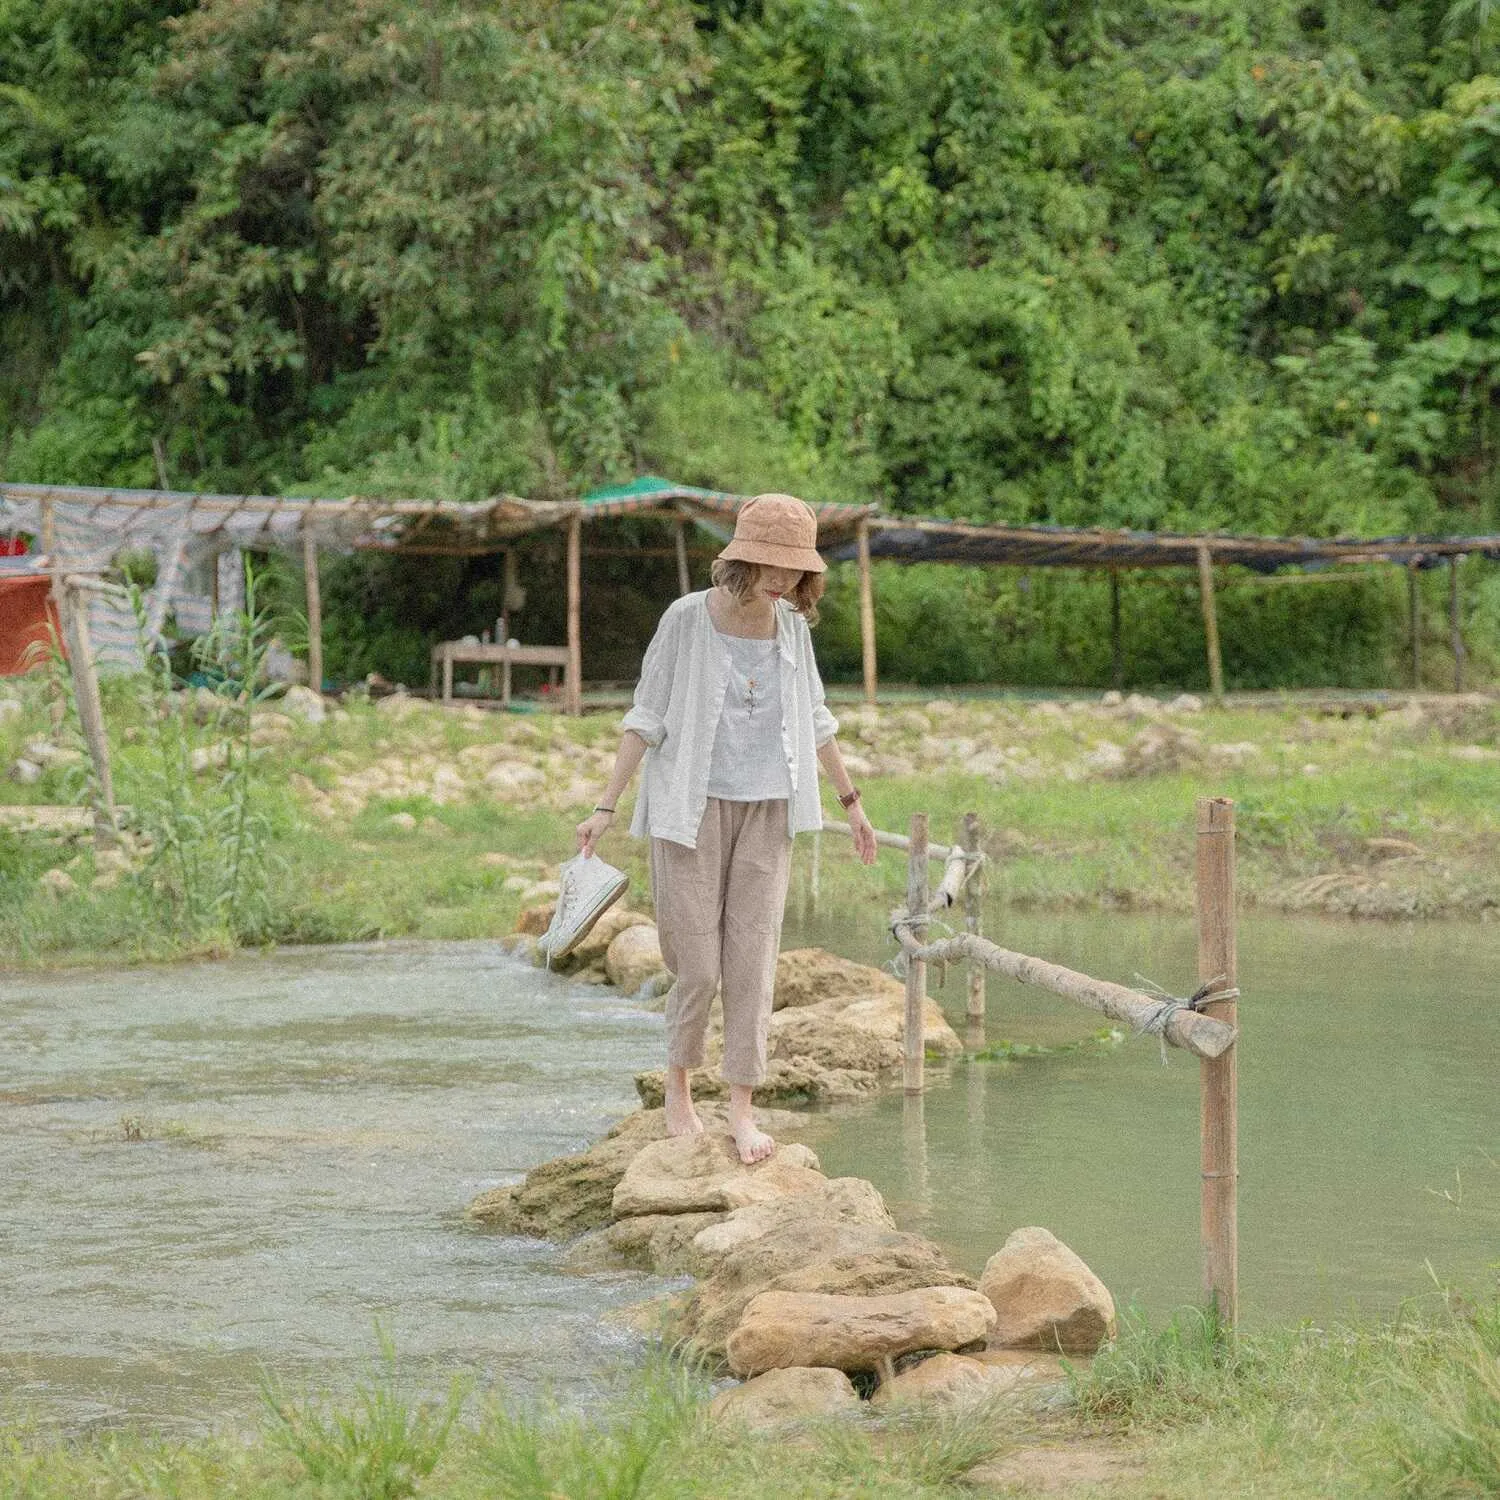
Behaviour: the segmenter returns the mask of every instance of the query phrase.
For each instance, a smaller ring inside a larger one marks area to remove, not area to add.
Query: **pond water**
[[[1441,1280],[1474,1291],[1500,1266],[1500,929],[1494,926],[1354,924],[1251,914],[1240,919],[1239,1208],[1241,1314],[1247,1325],[1360,1313],[1384,1316]],[[1115,1049],[929,1069],[929,1087],[915,1108],[898,1093],[881,1098],[816,1142],[825,1172],[874,1179],[902,1225],[946,1243],[960,1264],[974,1272],[1018,1225],[1043,1224],[1078,1251],[1124,1304],[1133,1300],[1154,1317],[1201,1298],[1199,1248],[1199,1064],[1174,1048],[1164,1068],[1156,1040],[1131,1038]],[[1119,914],[1047,915],[994,912],[986,917],[986,934],[1008,947],[1129,985],[1142,976],[1179,995],[1196,986],[1195,925],[1191,918]],[[1057,1046],[1092,1035],[1103,1017],[992,974],[988,984],[986,1038]],[[888,960],[891,948],[874,913],[866,929],[815,919],[790,923],[783,946],[812,942],[873,963]],[[939,999],[962,1031],[967,977],[952,968]]]
[[[473,1195],[593,1139],[633,1105],[632,1074],[659,1061],[662,1019],[611,992],[539,974],[486,943],[298,950],[207,965],[0,978],[0,1126],[7,1144],[0,1184],[0,1417],[24,1412],[72,1430],[131,1421],[179,1432],[256,1415],[263,1370],[298,1388],[348,1389],[374,1358],[376,1319],[388,1326],[407,1372],[431,1390],[461,1372],[486,1385],[579,1392],[641,1346],[602,1316],[666,1285],[645,1275],[572,1276],[557,1247],[478,1231],[461,1214]],[[1500,928],[1358,926],[1254,917],[1241,923],[1241,1288],[1247,1322],[1387,1312],[1438,1277],[1473,1287],[1500,1258],[1500,1130],[1497,1126]],[[1019,1225],[1043,1223],[1080,1251],[1117,1295],[1157,1315],[1198,1298],[1198,1064],[1175,1050],[1163,1069],[1155,1042],[1132,1039],[1115,1049],[935,1068],[918,1110],[897,1093],[831,1114],[811,1137],[827,1172],[871,1178],[903,1225],[938,1238],[972,1271]],[[1132,916],[994,915],[987,929],[1009,945],[1127,983],[1138,973],[1180,991],[1194,970],[1191,920]],[[991,978],[988,1037],[1055,1045],[1090,1035],[1098,1018],[1065,1002]],[[783,945],[815,943],[876,963],[891,955],[879,912],[862,922],[790,919]],[[961,1026],[964,978],[954,970],[940,998]]]

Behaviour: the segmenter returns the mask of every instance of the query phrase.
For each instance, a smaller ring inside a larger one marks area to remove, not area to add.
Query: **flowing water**
[[[73,1429],[128,1420],[172,1430],[256,1414],[263,1369],[298,1388],[346,1390],[375,1357],[377,1318],[389,1330],[404,1369],[429,1389],[462,1372],[485,1384],[566,1389],[595,1375],[639,1342],[599,1320],[609,1306],[650,1296],[663,1284],[638,1274],[585,1279],[562,1271],[558,1247],[481,1231],[464,1222],[463,1207],[478,1191],[517,1179],[531,1164],[585,1146],[634,1105],[633,1073],[657,1060],[662,1022],[608,990],[541,975],[487,943],[291,951],[201,965],[0,979],[0,1124],[6,1151],[0,1182],[0,1383],[14,1408]]]
[[[478,1231],[461,1214],[472,1195],[591,1140],[633,1105],[632,1073],[659,1060],[662,1019],[607,991],[540,974],[484,943],[304,950],[203,965],[0,979],[0,1125],[6,1144],[0,1206],[0,1417],[24,1411],[72,1430],[131,1421],[180,1432],[255,1415],[263,1371],[295,1386],[347,1391],[372,1360],[381,1319],[413,1377],[432,1390],[458,1372],[487,1385],[577,1392],[641,1347],[602,1316],[665,1285],[645,1275],[573,1276],[555,1246]],[[1253,918],[1241,926],[1241,1288],[1248,1320],[1320,1318],[1354,1308],[1384,1314],[1436,1275],[1473,1286],[1500,1255],[1499,1006],[1500,928],[1450,925],[1398,928]],[[972,1271],[1020,1224],[1044,1223],[1084,1255],[1116,1293],[1158,1315],[1197,1296],[1197,1062],[1176,1051],[1163,1069],[1155,1041],[1132,1039],[1115,1049],[935,1068],[919,1111],[895,1094],[832,1114],[812,1139],[827,1172],[871,1178],[904,1226],[939,1238]],[[1124,916],[993,916],[988,930],[1012,946],[1128,983],[1137,972],[1180,992],[1193,974],[1191,920]],[[1057,1045],[1092,1033],[1099,1018],[1059,1000],[991,979],[988,1037]],[[875,963],[890,957],[877,913],[862,921],[790,920],[784,946],[815,942]],[[962,1025],[963,976],[951,973],[941,1000]]]

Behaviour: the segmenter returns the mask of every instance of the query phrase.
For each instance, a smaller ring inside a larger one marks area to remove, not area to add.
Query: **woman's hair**
[[[752,594],[761,565],[742,561],[719,558],[711,566],[711,582],[742,601]],[[817,605],[825,590],[825,575],[815,572],[804,572],[787,596],[794,608],[804,617],[809,625],[816,625],[818,618]]]

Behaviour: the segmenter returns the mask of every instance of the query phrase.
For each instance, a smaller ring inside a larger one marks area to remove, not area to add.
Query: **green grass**
[[[975,1467],[1022,1449],[1064,1456],[1075,1442],[1120,1455],[1118,1470],[1086,1491],[1118,1500],[1196,1500],[1204,1494],[1314,1500],[1329,1496],[1478,1497],[1500,1493],[1500,1297],[1473,1304],[1449,1295],[1387,1323],[1261,1331],[1228,1337],[1205,1315],[1188,1309],[1159,1329],[1128,1317],[1118,1342],[1072,1374],[1064,1399],[998,1401],[986,1406],[885,1415],[874,1409],[769,1435],[712,1422],[700,1374],[659,1353],[580,1404],[510,1400],[503,1391],[451,1391],[445,1399],[424,1401],[406,1391],[387,1340],[368,1379],[343,1402],[266,1387],[266,1414],[256,1431],[177,1442],[128,1431],[66,1441],[20,1424],[0,1432],[0,1497],[30,1500],[259,1500],[265,1496],[321,1500],[717,1500],[730,1496],[776,1496],[780,1500],[935,1500],[995,1492],[967,1478]]]
[[[546,1401],[511,1401],[498,1391],[425,1403],[404,1391],[387,1348],[373,1375],[343,1404],[267,1388],[265,1417],[256,1432],[171,1443],[143,1433],[115,1433],[69,1443],[21,1426],[0,1435],[0,1497],[30,1500],[156,1500],[259,1500],[270,1496],[347,1500],[696,1500],[773,1495],[798,1500],[835,1496],[927,1500],[966,1493],[954,1481],[1014,1441],[1013,1424],[996,1408],[906,1415],[896,1419],[812,1423],[776,1441],[709,1420],[707,1383],[693,1371],[660,1354],[600,1392],[585,1410]]]
[[[1194,766],[1131,777],[1095,775],[1085,761],[1102,744],[1127,747],[1146,721],[1103,717],[1086,704],[1059,713],[1015,700],[844,711],[844,748],[869,763],[857,772],[876,826],[904,832],[913,811],[929,812],[933,839],[947,841],[964,810],[978,809],[985,825],[990,901],[1015,907],[1191,910],[1195,798],[1224,793],[1237,801],[1240,897],[1246,906],[1382,917],[1484,917],[1500,911],[1500,758],[1456,759],[1454,750],[1496,758],[1500,715],[1494,705],[1467,704],[1426,720],[1310,717],[1294,704],[1180,716],[1177,722],[1204,745],[1253,744],[1241,765],[1204,755]],[[355,702],[320,725],[300,725],[259,750],[255,807],[265,817],[273,896],[251,940],[290,943],[413,937],[443,940],[497,936],[511,929],[521,900],[503,886],[517,867],[484,861],[501,853],[539,875],[571,853],[573,826],[602,786],[617,733],[617,716],[489,715],[421,709],[402,719]],[[229,924],[185,933],[159,892],[138,878],[96,891],[93,850],[0,832],[0,963],[27,965],[154,959],[228,951],[246,938]],[[886,908],[904,896],[904,861],[888,851],[872,871],[857,865],[841,838],[825,838],[821,894],[826,910]],[[120,801],[151,795],[151,741],[137,694],[115,681],[106,696]],[[545,771],[545,784],[521,797],[490,796],[481,781],[441,797],[412,767],[459,766],[495,752]],[[50,735],[67,745],[70,730],[53,733],[44,683],[20,680],[26,713],[0,720],[0,765],[8,766],[27,742]],[[80,801],[85,781],[77,766],[49,771],[36,785],[3,784],[11,802]],[[604,853],[632,873],[635,902],[649,900],[644,848],[617,826]],[[978,775],[961,769],[968,755],[1012,751],[1023,769]],[[38,876],[57,866],[72,876],[79,889],[60,900],[37,887]],[[353,777],[361,794],[317,816],[318,798],[337,798]],[[211,743],[214,725],[192,723],[196,744]],[[394,828],[394,813],[412,814],[415,831]],[[794,855],[801,872],[811,856],[805,837]]]
[[[1475,1304],[1445,1294],[1433,1310],[1408,1310],[1390,1323],[1259,1331],[1230,1338],[1204,1313],[1188,1309],[1157,1330],[1130,1316],[1120,1340],[1072,1379],[1079,1420],[1149,1444],[1146,1471],[1110,1492],[1124,1496],[1215,1494],[1255,1497],[1391,1496],[1489,1496],[1500,1493],[1500,1296]]]

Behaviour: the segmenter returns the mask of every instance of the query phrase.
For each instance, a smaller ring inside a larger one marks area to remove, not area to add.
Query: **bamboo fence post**
[[[117,819],[105,722],[88,622],[87,605],[65,581],[54,578],[54,591],[59,601],[59,614],[65,637],[80,724],[95,772],[96,789],[94,796],[95,836],[97,843],[113,843],[117,832]]]
[[[983,867],[974,868],[973,862],[980,854],[980,821],[977,812],[968,812],[963,817],[961,839],[964,849],[971,857],[970,869],[964,891],[965,929],[972,936],[983,937],[982,911]],[[986,1008],[986,969],[972,960],[969,967],[966,1015],[971,1028],[982,1031]]]
[[[877,699],[878,677],[873,596],[869,542],[869,524],[867,518],[860,518],[857,531],[857,550],[859,577],[859,606],[862,652],[864,695],[866,704],[874,705]]]
[[[907,1094],[919,1094],[923,1087],[924,1053],[924,1007],[926,984],[926,962],[908,955],[905,983],[904,1039],[904,1087]],[[914,928],[926,929],[928,905],[928,816],[924,813],[914,813],[911,818],[908,864],[907,910]]]
[[[1204,1289],[1226,1327],[1233,1331],[1238,1316],[1237,1216],[1237,1039],[1215,1059],[1201,1059],[1201,1223]],[[1230,992],[1224,999],[1204,1002],[1201,1009],[1213,1008],[1213,1018],[1237,1028],[1237,950],[1235,912],[1234,803],[1227,798],[1201,798],[1197,804],[1196,891],[1198,934],[1198,970],[1200,981]]]
[[[1211,550],[1206,542],[1200,542],[1197,549],[1198,566],[1202,611],[1204,620],[1211,693],[1216,702],[1222,700],[1224,693],[1223,670],[1216,607],[1214,575]]]
[[[1460,693],[1464,692],[1465,664],[1466,650],[1462,633],[1458,564],[1463,559],[1458,554],[1449,557],[1449,614],[1450,636],[1454,665],[1454,692]]]
[[[1408,602],[1411,666],[1411,686],[1420,691],[1422,679],[1421,648],[1421,612],[1417,565],[1415,557],[1408,566]]]
[[[674,522],[674,537],[679,589],[679,595],[684,596],[691,592],[691,578],[686,540],[686,523],[682,518]]]
[[[925,1099],[921,1092],[907,1094],[903,1101],[902,1138],[907,1201],[920,1215],[931,1211],[932,1204],[928,1143],[925,1119]]]
[[[313,691],[321,695],[324,676],[321,597],[317,541],[313,535],[304,530],[303,543],[304,577],[306,594],[308,633],[308,669],[309,685]]]
[[[567,646],[568,656],[565,697],[567,713],[575,716],[581,714],[581,630],[580,617],[581,595],[581,516],[576,514],[568,522],[566,555],[567,571]]]

